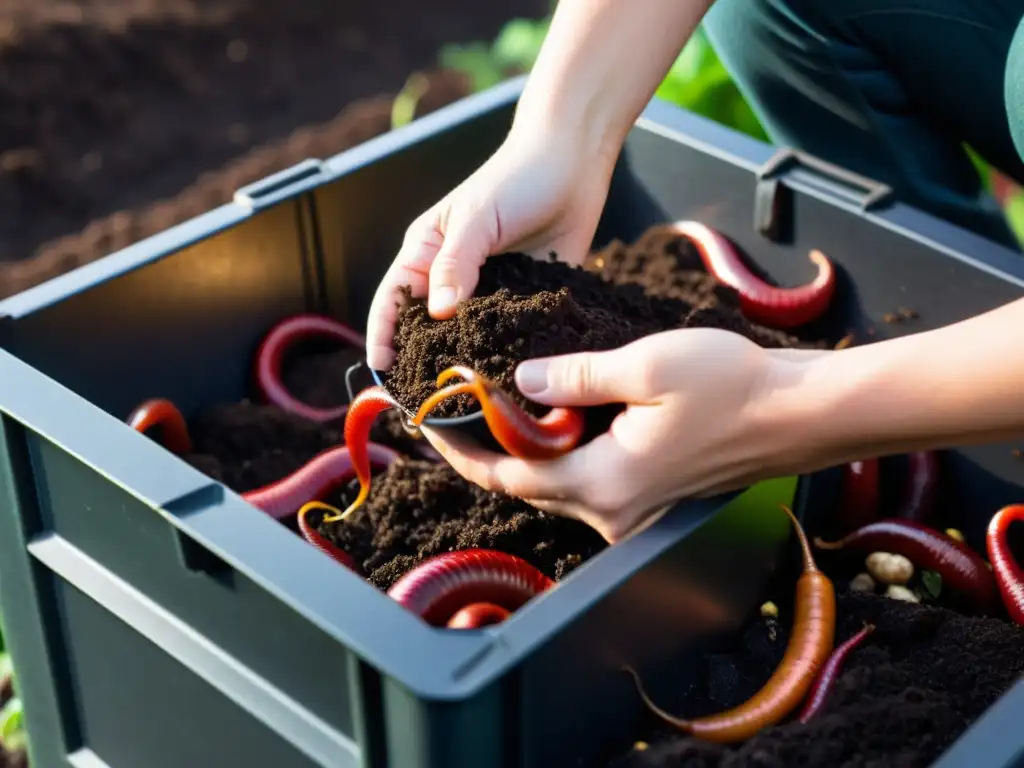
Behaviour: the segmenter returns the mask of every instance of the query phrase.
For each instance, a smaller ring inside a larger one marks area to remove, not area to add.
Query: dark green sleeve
[[[1004,79],[1005,98],[1008,121],[1013,140],[1018,153],[1024,160],[1024,19],[1022,19],[1017,28],[1009,49]]]

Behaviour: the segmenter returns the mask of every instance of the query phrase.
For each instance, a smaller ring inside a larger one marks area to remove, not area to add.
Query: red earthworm
[[[810,251],[809,257],[819,270],[813,281],[797,288],[782,288],[770,285],[752,273],[742,260],[731,243],[719,233],[697,221],[676,221],[669,226],[671,230],[688,239],[695,245],[708,272],[720,282],[738,292],[742,311],[751,321],[777,328],[793,328],[815,320],[827,310],[835,293],[836,279],[835,270],[829,259],[819,250]]]
[[[329,556],[336,561],[354,572],[359,571],[354,558],[319,533],[313,526],[308,523],[307,516],[308,512],[313,509],[322,509],[334,512],[334,508],[319,501],[312,501],[302,506],[297,515],[297,521],[300,533],[306,541]]]
[[[379,414],[391,408],[399,407],[397,402],[381,386],[371,386],[359,392],[350,404],[344,423],[344,441],[349,450],[353,468],[360,484],[360,489],[356,498],[343,512],[335,509],[330,514],[323,517],[321,522],[336,522],[348,518],[368,497],[371,485],[371,459],[368,449],[370,444],[369,435],[375,420]]]
[[[280,480],[242,494],[245,500],[276,519],[280,519],[296,513],[302,505],[311,500],[321,500],[324,496],[348,482],[355,474],[349,447],[344,445],[325,450],[293,473]],[[386,467],[400,456],[397,451],[376,443],[367,443],[368,460],[381,467]]]
[[[457,611],[447,623],[447,628],[454,629],[473,629],[500,623],[511,615],[510,611],[493,603],[484,602],[470,604]]]
[[[286,318],[275,325],[262,340],[256,356],[255,375],[257,385],[262,396],[267,402],[280,408],[318,422],[330,421],[344,417],[349,405],[344,405],[327,408],[319,408],[300,401],[288,391],[282,380],[282,373],[285,356],[292,347],[298,343],[317,337],[333,339],[346,345],[361,349],[365,348],[365,337],[346,325],[326,316],[314,314],[303,314]]]
[[[907,481],[904,496],[894,517],[921,522],[925,522],[931,514],[935,504],[940,478],[940,467],[937,453],[933,451],[924,451],[908,454]]]
[[[308,500],[317,500],[350,480],[354,472],[358,477],[360,462],[365,464],[367,477],[371,462],[385,468],[399,456],[398,452],[383,445],[364,439],[359,442],[354,458],[348,445],[331,448],[316,456],[295,472],[277,481],[241,494],[246,501],[278,520],[293,514]],[[175,453],[185,453],[191,450],[191,442],[186,423],[177,407],[167,400],[149,400],[138,407],[129,418],[131,425],[140,431],[159,425],[165,428],[165,438]]]
[[[355,470],[348,446],[339,446],[325,451],[315,457],[297,471],[277,481],[241,494],[244,500],[278,520],[296,513],[300,534],[311,544],[352,570],[357,570],[353,559],[317,532],[306,520],[306,513],[313,508],[325,508],[331,511],[337,511],[318,500],[323,496],[350,480]],[[169,424],[173,426],[164,433],[176,435],[170,441],[178,447],[188,446],[186,451],[174,451],[181,454],[191,449],[191,442],[185,421],[177,407],[165,400],[150,400],[138,407],[130,418],[133,427],[141,431],[157,424]],[[397,452],[383,445],[364,441],[359,455],[366,460],[385,467],[400,456]]]
[[[833,584],[817,567],[804,531],[793,513],[782,505],[793,524],[803,554],[803,572],[797,581],[794,622],[790,639],[782,661],[765,686],[751,698],[737,707],[722,713],[692,720],[676,718],[655,705],[646,693],[638,674],[631,666],[625,669],[632,676],[645,706],[662,720],[686,734],[708,741],[720,743],[735,743],[751,737],[764,728],[778,723],[798,706],[809,690],[818,672],[829,656],[833,646],[836,616],[836,600]]]
[[[469,394],[477,400],[492,434],[500,445],[512,456],[525,459],[549,459],[558,457],[573,449],[581,439],[585,425],[581,410],[574,408],[556,407],[539,419],[533,418],[512,401],[508,395],[487,378],[466,367],[454,366],[441,372],[437,379],[437,386],[444,388],[434,393],[423,402],[412,420],[418,426],[431,410],[442,401],[460,394]],[[443,386],[454,377],[460,377],[464,381],[445,387]]]
[[[490,603],[511,613],[540,593],[554,585],[553,581],[529,563],[515,556],[494,550],[471,549],[446,553],[430,558],[405,574],[392,585],[387,594],[433,626],[445,626],[462,609],[476,603]]]
[[[935,571],[941,576],[943,585],[968,596],[979,612],[989,612],[995,607],[996,587],[994,577],[980,557],[964,544],[922,523],[910,520],[890,518],[877,521],[861,527],[836,542],[826,542],[816,538],[814,543],[819,549],[832,550],[851,548],[867,552],[888,552],[902,555],[910,560],[917,568]]]
[[[875,629],[874,625],[867,624],[858,632],[834,650],[819,673],[800,713],[797,718],[799,722],[806,723],[820,711],[824,704],[830,691],[842,670],[847,658]]]
[[[845,532],[873,521],[877,516],[879,496],[879,460],[875,458],[851,462],[844,466],[843,484],[839,519]]]
[[[995,514],[989,524],[986,535],[986,547],[1001,597],[1011,618],[1016,624],[1024,625],[1024,569],[1009,548],[1007,534],[1013,522],[1024,523],[1024,505],[1017,504],[1004,507]]]
[[[180,455],[192,452],[192,443],[186,421],[178,408],[167,399],[149,399],[136,407],[127,418],[127,423],[142,434],[155,427],[160,428],[163,446],[173,453]]]

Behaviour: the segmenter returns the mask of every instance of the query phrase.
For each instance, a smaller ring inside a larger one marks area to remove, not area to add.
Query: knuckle
[[[597,383],[593,363],[593,356],[589,353],[574,356],[562,365],[558,366],[554,370],[556,381],[552,382],[559,390],[580,394],[586,393],[595,390]]]
[[[407,227],[403,239],[403,248],[411,248],[433,243],[440,235],[438,225],[438,213],[436,209],[430,209],[418,217]]]

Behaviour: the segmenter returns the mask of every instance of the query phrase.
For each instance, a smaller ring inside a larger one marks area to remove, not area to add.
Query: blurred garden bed
[[[230,200],[234,188],[313,155],[332,155],[388,129],[391,99],[413,71],[432,69],[438,49],[449,42],[493,38],[510,17],[546,14],[547,0],[510,0],[482,4],[466,0],[437,0],[428,4],[400,0],[354,3],[320,0],[5,0],[0,6],[0,189],[0,297],[7,296]]]

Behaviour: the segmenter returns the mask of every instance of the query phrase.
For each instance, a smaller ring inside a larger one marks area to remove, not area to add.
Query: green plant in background
[[[26,739],[23,720],[23,706],[20,699],[16,697],[8,701],[0,711],[0,744],[10,752],[20,752],[26,748]]]
[[[439,53],[439,63],[440,67],[462,71],[469,79],[473,92],[489,88],[509,77],[528,72],[536,60],[550,24],[550,18],[539,20],[513,19],[504,26],[495,40],[490,44],[480,42],[446,45]]]
[[[677,105],[764,140],[767,136],[751,109],[736,87],[701,29],[697,31],[677,58],[665,79],[658,88],[656,95]],[[478,42],[444,46],[439,55],[439,66],[457,70],[466,75],[474,92],[494,86],[510,76],[528,72],[536,60],[550,24],[550,18],[540,20],[514,19],[506,24],[492,44]]]
[[[656,91],[656,96],[764,141],[768,141],[768,137],[760,123],[738,89],[701,29],[691,38],[673,64],[667,76]]]
[[[425,95],[429,87],[429,81],[423,73],[414,72],[407,80],[403,88],[396,96],[392,104],[391,117],[391,128],[395,129],[414,120],[416,108],[420,99]]]

